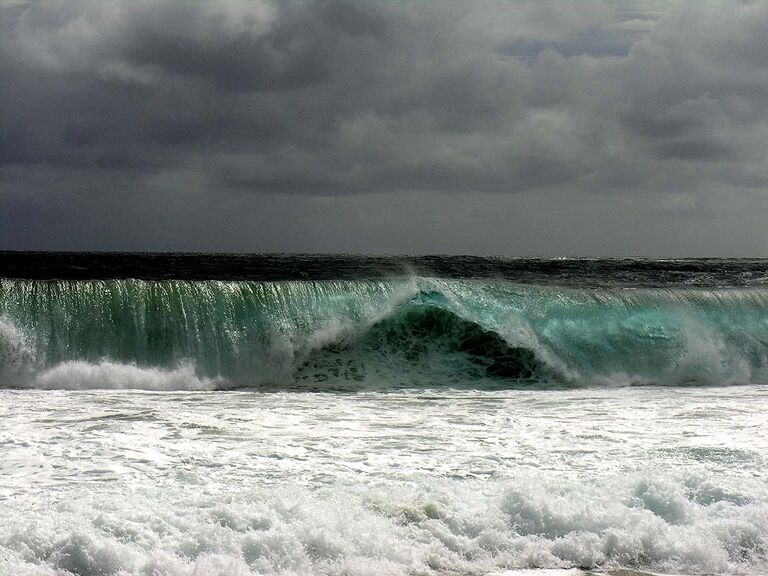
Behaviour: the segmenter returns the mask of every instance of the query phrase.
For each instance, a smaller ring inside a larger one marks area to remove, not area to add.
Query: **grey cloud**
[[[647,11],[637,2],[463,2],[437,3],[363,2],[325,0],[173,2],[72,0],[0,4],[0,202],[14,202],[0,219],[42,208],[53,194],[70,198],[80,209],[58,207],[72,217],[120,194],[121,213],[141,218],[145,210],[177,204],[210,213],[209,201],[230,207],[234,221],[241,216],[239,205],[254,209],[260,198],[289,196],[326,198],[349,207],[355,202],[341,198],[364,194],[448,194],[454,207],[463,201],[470,208],[482,194],[541,197],[542,206],[551,209],[551,196],[577,198],[639,198],[688,193],[716,198],[719,186],[748,195],[764,193],[768,176],[764,151],[768,130],[768,4],[657,3]],[[117,215],[111,225],[129,228]]]
[[[526,60],[532,60],[541,52],[546,49],[551,49],[564,56],[574,56],[585,55],[598,58],[603,57],[627,57],[631,47],[649,32],[642,30],[604,29],[599,28],[581,32],[570,38],[555,40],[530,39],[525,37],[517,38],[508,44],[501,46],[498,50],[500,54],[507,55]]]
[[[715,142],[690,140],[688,141],[675,141],[661,144],[657,146],[656,153],[662,158],[673,158],[685,160],[715,160],[727,158],[731,155],[731,150],[728,146]]]

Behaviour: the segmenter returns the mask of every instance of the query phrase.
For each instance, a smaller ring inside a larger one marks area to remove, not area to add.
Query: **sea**
[[[0,252],[0,574],[4,576],[390,576],[763,575],[768,574],[768,260],[520,259],[455,256],[235,255]]]

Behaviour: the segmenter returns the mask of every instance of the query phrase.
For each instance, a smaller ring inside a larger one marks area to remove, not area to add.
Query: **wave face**
[[[525,285],[502,281],[413,278],[387,281],[294,281],[274,282],[97,280],[81,281],[0,280],[0,374],[5,387],[82,388],[216,389],[258,387],[354,390],[363,387],[549,387],[640,384],[673,385],[706,385],[764,383],[768,377],[768,288],[571,288]]]

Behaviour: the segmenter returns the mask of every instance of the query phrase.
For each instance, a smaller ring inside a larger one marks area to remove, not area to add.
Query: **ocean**
[[[623,574],[768,574],[768,260],[514,259],[452,256],[392,257],[340,256],[35,253],[0,253],[0,574],[36,576],[381,575],[439,576]]]

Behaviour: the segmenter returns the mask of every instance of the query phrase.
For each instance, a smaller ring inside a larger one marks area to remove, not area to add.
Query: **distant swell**
[[[54,281],[0,280],[0,381],[4,387],[57,388],[136,388],[149,390],[259,388],[345,389],[407,387],[545,387],[647,384],[676,386],[762,383],[768,380],[768,289],[580,289],[528,286],[506,282],[415,279],[396,281],[249,282],[104,280],[100,281]]]

